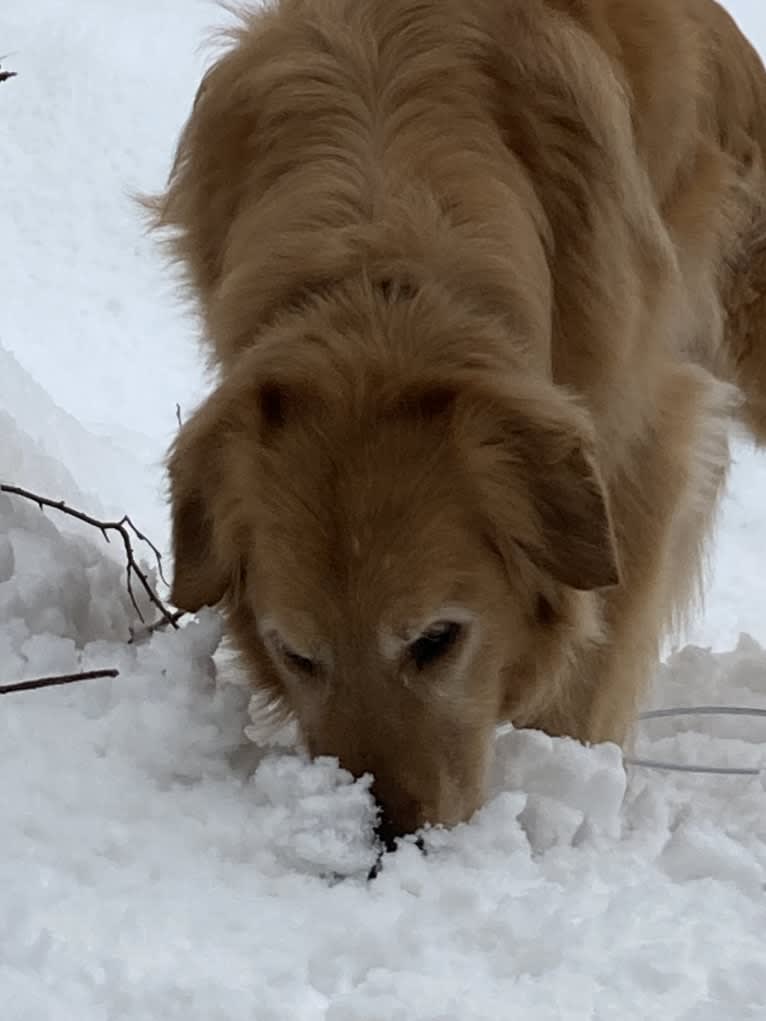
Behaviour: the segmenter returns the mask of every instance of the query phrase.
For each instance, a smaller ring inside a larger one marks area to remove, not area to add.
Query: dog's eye
[[[462,626],[455,622],[441,622],[432,626],[409,646],[409,654],[417,669],[423,670],[445,656],[456,644],[462,633]]]
[[[282,652],[283,657],[287,665],[294,671],[310,677],[314,676],[317,672],[317,665],[315,661],[309,658],[299,654],[285,647]]]
[[[284,665],[290,672],[302,675],[306,677],[314,677],[318,672],[318,665],[316,661],[293,650],[282,640],[274,636],[270,642],[273,651],[282,661]]]

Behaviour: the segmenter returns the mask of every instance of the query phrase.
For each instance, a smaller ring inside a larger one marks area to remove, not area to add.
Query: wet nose
[[[406,834],[401,827],[397,826],[385,812],[381,809],[375,832],[377,838],[387,852],[393,852],[396,848],[396,840]]]
[[[378,823],[375,830],[376,835],[380,843],[381,847],[376,860],[367,876],[370,881],[376,879],[384,867],[383,855],[396,851],[398,839],[407,835],[408,831],[396,825],[381,811]],[[415,845],[423,854],[427,854],[423,838],[419,836],[415,841]]]
[[[394,800],[381,798],[379,793],[373,784],[373,791],[379,811],[378,820],[375,831],[378,838],[383,846],[390,851],[395,849],[397,839],[413,833],[424,825],[426,821],[421,804],[412,798],[399,794]]]

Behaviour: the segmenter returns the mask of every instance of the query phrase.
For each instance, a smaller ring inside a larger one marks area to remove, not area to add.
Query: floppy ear
[[[239,570],[240,558],[236,543],[235,512],[231,496],[227,495],[227,463],[232,455],[230,440],[235,429],[230,410],[230,401],[224,384],[193,415],[182,427],[171,449],[168,464],[172,525],[172,543],[174,566],[171,600],[180,609],[195,612],[203,606],[218,604],[233,583]]]
[[[215,501],[220,482],[220,446],[216,443],[213,399],[196,412],[182,428],[173,446],[168,462],[172,523],[172,544],[174,564],[171,598],[174,605],[183,610],[195,612],[203,606],[218,604],[226,591],[228,579],[225,565],[221,563],[215,547]]]
[[[594,455],[582,438],[576,438],[569,449],[561,450],[556,436],[547,435],[543,429],[533,449],[534,460],[530,462],[530,490],[534,507],[540,518],[539,542],[533,541],[523,547],[532,562],[564,584],[582,591],[618,585],[621,580],[614,533],[606,493]]]
[[[171,598],[176,607],[195,613],[203,605],[216,605],[229,591],[236,591],[243,581],[249,534],[243,503],[257,468],[258,453],[278,439],[297,404],[299,392],[266,372],[259,383],[252,382],[253,367],[245,359],[182,427],[171,449],[168,461],[171,506],[174,571]]]
[[[483,509],[493,543],[503,552],[514,546],[521,549],[531,562],[562,584],[583,591],[616,585],[621,579],[607,495],[597,464],[595,445],[586,415],[570,401],[552,389],[515,398],[493,393],[473,415],[472,430],[478,429],[471,445],[472,470],[480,489]]]

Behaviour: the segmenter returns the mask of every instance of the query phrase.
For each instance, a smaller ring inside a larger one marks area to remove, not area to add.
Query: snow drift
[[[499,735],[491,798],[470,824],[425,833],[425,855],[410,841],[384,860],[378,879],[366,881],[377,855],[368,778],[354,781],[329,759],[310,763],[294,750],[259,747],[244,738],[249,694],[218,649],[221,624],[212,612],[138,646],[124,643],[135,614],[125,594],[123,569],[99,539],[65,532],[51,516],[8,496],[0,496],[0,658],[4,679],[108,666],[120,669],[120,677],[4,698],[0,707],[0,804],[0,982],[7,1016],[15,1019],[200,1018],[329,1021],[494,1021],[498,1018],[687,1018],[695,1021],[763,1018],[766,963],[761,944],[766,915],[766,793],[759,779],[680,777],[624,769],[620,751],[508,729]],[[751,639],[723,655],[688,647],[662,668],[658,698],[730,699],[766,707],[766,653]],[[645,724],[639,751],[668,758],[748,765],[764,763],[763,728],[749,721],[688,721]]]

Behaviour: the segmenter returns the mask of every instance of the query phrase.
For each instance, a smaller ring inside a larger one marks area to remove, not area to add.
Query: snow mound
[[[626,771],[616,746],[592,747],[506,727],[499,735],[490,798],[469,824],[424,833],[424,853],[410,840],[385,856],[377,879],[367,882],[378,853],[368,777],[355,781],[332,760],[308,761],[295,751],[258,746],[247,740],[249,691],[219,664],[220,620],[208,611],[176,632],[158,632],[142,645],[121,640],[132,618],[119,565],[82,537],[61,532],[36,507],[0,500],[0,644],[4,674],[21,677],[54,670],[116,666],[120,677],[7,697],[0,707],[0,801],[4,805],[0,845],[0,984],[13,1019],[167,1018],[284,1021],[486,1021],[518,1016],[538,1019],[761,1018],[766,970],[761,938],[766,918],[766,794],[760,782]],[[663,697],[730,698],[766,705],[766,651],[745,638],[736,651],[722,655],[687,649],[663,667],[657,692]],[[687,720],[644,725],[641,751],[752,762],[762,755],[763,736],[751,720]]]
[[[0,661],[4,675],[62,673],[76,669],[78,656],[86,644],[98,640],[128,640],[131,625],[139,623],[125,589],[123,567],[84,535],[62,533],[50,519],[34,505],[11,495],[0,493]],[[149,612],[144,598],[143,611]]]
[[[79,421],[55,403],[49,395],[20,364],[17,359],[0,345],[0,480],[42,492],[46,496],[78,505],[98,516],[120,514],[125,507],[146,525],[166,521],[159,503],[159,483],[154,492],[147,484],[147,466],[132,451],[110,439],[97,437],[83,427]],[[82,492],[88,490],[87,500]]]

